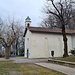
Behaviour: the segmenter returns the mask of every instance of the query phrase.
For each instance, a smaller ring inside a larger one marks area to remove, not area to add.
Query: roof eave
[[[62,32],[48,32],[40,31],[36,31],[30,30],[30,32],[35,33],[42,33],[53,34],[62,34]],[[65,33],[68,35],[74,35],[71,33]]]

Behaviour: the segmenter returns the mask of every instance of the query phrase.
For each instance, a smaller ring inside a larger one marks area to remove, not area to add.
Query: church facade
[[[25,57],[28,58],[48,58],[53,56],[56,57],[62,57],[64,52],[64,46],[63,37],[61,31],[61,29],[55,28],[50,29],[50,28],[35,27],[31,27],[30,24],[31,26],[31,20],[28,16],[26,19],[25,25],[26,23],[25,34],[24,32],[25,42]],[[68,39],[68,43],[67,41],[68,45],[68,54],[70,55],[69,51],[75,49],[75,30],[66,30],[67,37]]]

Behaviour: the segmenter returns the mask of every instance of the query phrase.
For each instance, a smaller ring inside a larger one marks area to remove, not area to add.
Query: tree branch
[[[9,46],[10,45],[14,42],[14,41],[16,38],[17,31],[15,32],[14,28],[13,24],[14,25],[12,22],[12,27],[11,28],[13,32],[13,34],[11,35],[13,35],[11,39],[10,40]]]
[[[61,15],[63,15],[63,5],[60,3],[62,2],[59,3],[61,7],[60,11],[61,9]]]
[[[49,10],[48,9],[48,13],[50,13],[56,16],[60,19],[61,19],[59,15]]]
[[[5,39],[0,36],[0,38],[2,40],[3,43],[2,44],[5,47],[7,46],[7,43],[5,42]],[[4,44],[3,44],[4,43]]]
[[[56,6],[55,7],[54,0],[51,0],[53,7],[55,8],[59,15],[60,15],[60,13]]]

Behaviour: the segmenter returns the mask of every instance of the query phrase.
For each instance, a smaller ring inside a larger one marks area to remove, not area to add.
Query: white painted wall
[[[27,48],[29,48],[29,58],[46,58],[51,57],[51,52],[53,49],[54,53],[54,57],[59,57],[63,56],[63,51],[64,53],[63,48],[64,50],[63,43],[63,39],[62,35],[58,34],[47,34],[35,33],[31,33],[28,29],[25,39],[25,57],[27,57],[26,53],[27,55]],[[68,53],[71,49],[72,51],[72,39],[70,35],[67,36],[68,40]],[[29,38],[29,40],[27,43],[27,38]]]

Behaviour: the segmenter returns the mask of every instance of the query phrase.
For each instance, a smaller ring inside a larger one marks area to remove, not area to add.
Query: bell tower
[[[31,20],[29,16],[27,16],[27,18],[25,20],[25,26],[28,27],[31,25]]]

